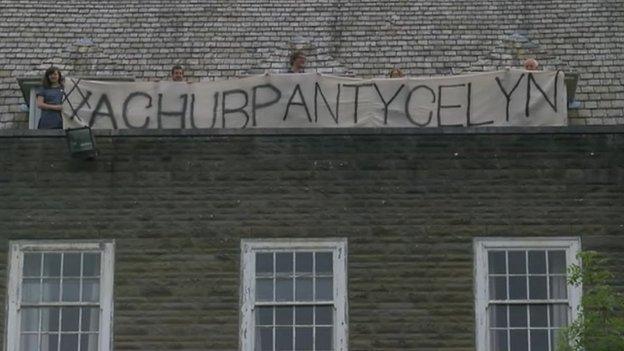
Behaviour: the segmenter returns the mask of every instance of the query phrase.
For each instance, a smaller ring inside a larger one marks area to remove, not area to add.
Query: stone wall
[[[61,131],[0,131],[0,300],[5,300],[8,241],[19,239],[116,239],[114,338],[115,350],[236,350],[238,346],[240,238],[303,238],[344,237],[348,239],[348,273],[350,350],[444,350],[463,351],[474,350],[473,238],[477,236],[581,236],[583,249],[595,249],[607,255],[619,290],[623,292],[624,235],[624,130],[620,127],[599,129],[584,127],[562,132],[558,129],[532,129],[527,133],[502,128],[478,133],[453,133],[401,131],[353,134],[354,130],[303,135],[297,131],[280,135],[259,131],[186,134],[174,131],[120,132],[98,131],[97,142],[102,154],[94,161],[70,160]]]

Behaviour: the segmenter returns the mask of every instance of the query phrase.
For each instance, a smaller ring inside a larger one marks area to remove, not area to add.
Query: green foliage
[[[558,341],[557,351],[624,351],[624,297],[616,292],[610,284],[613,279],[613,274],[604,269],[605,259],[596,252],[592,251],[586,251],[579,254],[581,265],[571,265],[568,269],[569,276],[568,283],[575,286],[583,286],[584,289],[580,308],[577,319],[569,326],[563,330]]]

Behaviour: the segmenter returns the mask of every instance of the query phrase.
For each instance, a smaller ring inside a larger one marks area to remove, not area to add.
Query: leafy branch
[[[574,286],[582,286],[584,290],[578,313],[577,319],[567,327],[562,330],[559,337],[557,351],[624,351],[624,297],[615,290],[611,284],[614,278],[613,274],[605,269],[606,259],[595,251],[585,251],[578,254],[581,264],[573,264],[568,269],[568,283]]]

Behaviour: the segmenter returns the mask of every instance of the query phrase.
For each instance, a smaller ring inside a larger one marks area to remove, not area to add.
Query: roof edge
[[[490,127],[468,128],[463,127],[423,128],[266,128],[244,129],[142,129],[94,130],[94,135],[101,137],[186,137],[209,136],[298,136],[349,135],[476,135],[551,134],[624,134],[624,125],[581,125],[577,126],[551,127]],[[59,130],[0,129],[0,138],[44,138],[65,137],[65,130]]]

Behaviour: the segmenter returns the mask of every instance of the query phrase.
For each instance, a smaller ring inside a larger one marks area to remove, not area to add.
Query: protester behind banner
[[[63,108],[62,104],[64,95],[63,77],[59,69],[55,67],[50,67],[45,72],[42,82],[42,86],[37,92],[37,105],[41,110],[41,117],[38,124],[38,129],[63,129],[63,121],[61,116],[61,112]]]
[[[388,74],[388,77],[391,78],[400,78],[404,77],[404,75],[402,71],[397,67],[393,68],[392,68]]]
[[[524,69],[530,71],[534,71],[538,70],[539,66],[539,62],[536,59],[532,58],[528,58],[530,59],[526,59],[523,64]]]
[[[289,62],[290,66],[288,71],[286,72],[289,73],[305,73],[305,68],[306,58],[304,53],[300,50],[295,50],[290,56]]]
[[[172,81],[181,82],[185,81],[185,75],[184,68],[180,65],[174,65],[171,69],[170,75]]]

